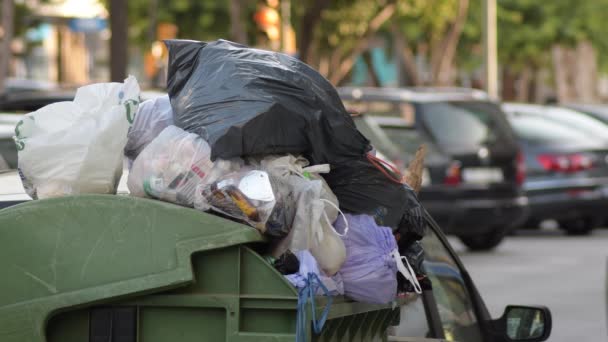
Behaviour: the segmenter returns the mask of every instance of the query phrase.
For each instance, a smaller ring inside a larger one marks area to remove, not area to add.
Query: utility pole
[[[3,0],[2,5],[2,19],[1,26],[3,34],[2,35],[2,40],[0,44],[0,65],[0,95],[5,91],[6,81],[9,70],[9,64],[11,57],[11,43],[13,35],[14,0]]]
[[[494,98],[498,98],[498,76],[497,53],[497,17],[496,13],[497,9],[496,0],[483,0],[483,21],[484,73],[484,85],[485,89],[489,95]]]
[[[110,69],[111,81],[116,82],[123,82],[127,75],[128,47],[128,31],[127,33],[128,23],[127,12],[128,10],[127,1],[123,0],[110,0],[110,26],[112,37],[111,35],[110,48]]]

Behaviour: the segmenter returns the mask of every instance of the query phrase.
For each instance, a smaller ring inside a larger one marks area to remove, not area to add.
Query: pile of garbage
[[[182,40],[166,41],[169,52],[167,95],[140,103],[138,82],[131,76],[122,83],[93,84],[79,89],[73,102],[55,103],[27,115],[16,127],[20,174],[27,193],[35,199],[89,193],[116,193],[125,158],[129,169],[128,184],[130,195],[169,202],[207,212],[249,225],[268,237],[267,260],[305,295],[344,295],[354,300],[372,303],[390,303],[401,292],[421,292],[425,277],[422,265],[423,251],[419,241],[425,234],[423,211],[414,192],[398,171],[375,156],[369,142],[356,128],[333,86],[313,69],[295,58],[279,53],[254,49],[223,40],[207,43]]]

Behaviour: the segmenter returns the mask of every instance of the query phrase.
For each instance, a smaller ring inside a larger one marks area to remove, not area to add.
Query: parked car
[[[73,100],[75,94],[74,90],[56,89],[52,89],[48,90],[26,90],[6,93],[0,96],[0,110],[6,112],[14,112],[25,113],[34,111],[49,104],[62,101],[69,101]]]
[[[465,89],[432,89],[340,88],[339,92],[347,108],[364,114],[362,119],[357,119],[359,129],[370,139],[376,148],[398,164],[405,165],[421,143],[426,143],[429,154],[427,158],[428,182],[423,185],[419,198],[424,206],[446,232],[457,235],[467,247],[473,250],[485,250],[493,248],[499,244],[510,229],[524,221],[527,214],[527,200],[521,188],[524,178],[523,158],[518,152],[517,141],[499,106],[491,101],[483,92]],[[376,129],[365,129],[364,124]]]
[[[555,219],[563,230],[572,235],[587,234],[594,228],[602,225],[607,215],[604,210],[608,205],[608,145],[605,140],[608,136],[608,129],[600,123],[595,124],[593,129],[586,128],[588,118],[583,114],[571,111],[564,112],[560,109],[556,112],[555,108],[548,108],[538,105],[508,104],[503,106],[513,127],[525,156],[527,175],[524,185],[530,208],[530,217],[525,226],[536,227],[544,220]],[[576,124],[577,116],[581,117],[581,123]],[[601,137],[602,132],[607,135]]]

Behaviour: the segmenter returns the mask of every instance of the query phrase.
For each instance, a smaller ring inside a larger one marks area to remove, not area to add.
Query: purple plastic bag
[[[347,259],[338,273],[342,277],[345,295],[356,301],[385,304],[394,300],[397,293],[397,265],[390,253],[398,248],[395,239],[390,228],[378,226],[372,216],[347,214],[338,218],[334,225],[338,232],[343,232],[345,227],[344,218],[348,219],[349,228],[348,233],[342,238],[346,247]]]

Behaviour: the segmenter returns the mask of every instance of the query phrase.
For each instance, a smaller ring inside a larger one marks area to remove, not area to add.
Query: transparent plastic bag
[[[173,113],[168,95],[167,95],[144,101],[140,104],[136,115],[132,125],[129,129],[127,137],[128,139],[124,150],[124,154],[129,160],[131,164],[146,146],[153,140],[167,127],[173,124]]]
[[[252,169],[246,169],[231,173],[218,179],[213,183],[199,185],[196,190],[196,197],[194,202],[195,208],[206,211],[211,210],[246,223],[258,229],[263,233],[266,231],[266,224],[272,213],[276,203],[276,197],[268,173],[263,171]]]
[[[127,132],[139,105],[140,88],[135,77],[130,76],[122,83],[103,83],[93,84],[79,88],[73,101],[53,103],[25,116],[16,126],[14,138],[18,149],[18,164],[26,192],[33,198],[44,198],[86,193],[115,193],[123,168],[123,152],[127,139]]]
[[[198,185],[212,182],[223,174],[230,171],[233,166],[233,162],[221,160],[214,162],[210,161],[210,147],[200,136],[186,132],[175,126],[168,126],[141,152],[134,162],[129,175],[127,185],[132,196],[154,198],[190,207],[194,205],[195,190]]]
[[[293,193],[293,199],[295,203],[295,210],[291,232],[285,240],[274,248],[273,254],[280,254],[288,249],[295,251],[309,250],[316,260],[323,271],[330,276],[335,274],[340,268],[346,257],[345,247],[339,235],[334,229],[332,224],[336,219],[339,212],[337,200],[319,173],[329,172],[329,165],[316,165],[308,168],[308,162],[305,158],[288,155],[284,156],[269,156],[260,161],[261,167],[273,177],[286,183]]]

